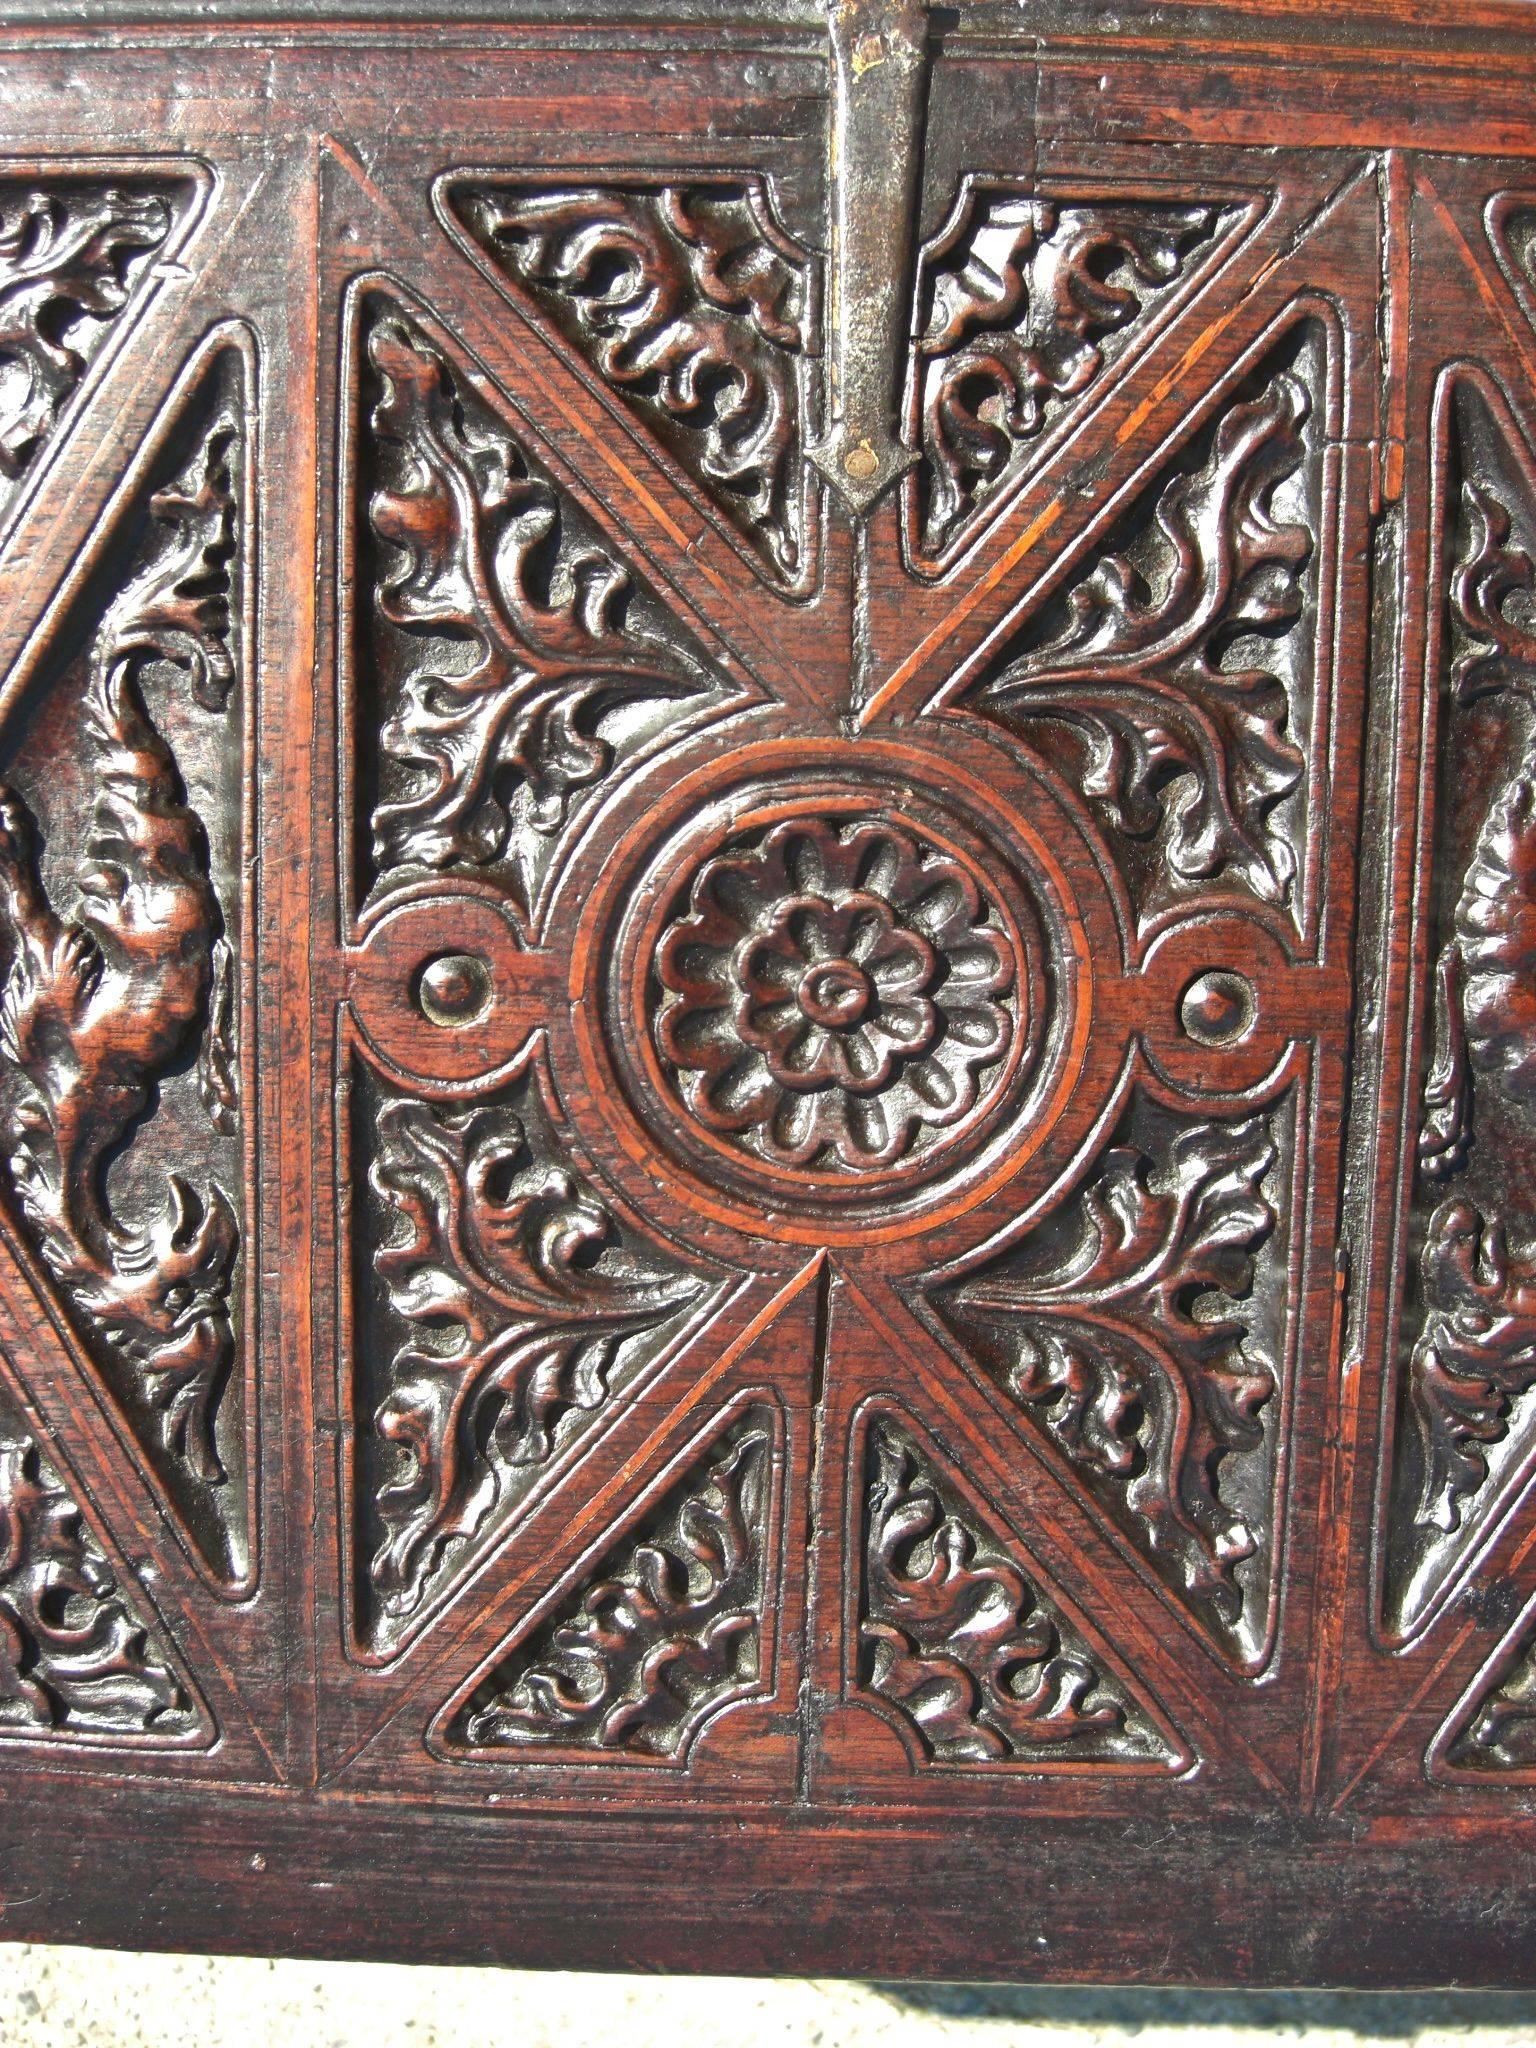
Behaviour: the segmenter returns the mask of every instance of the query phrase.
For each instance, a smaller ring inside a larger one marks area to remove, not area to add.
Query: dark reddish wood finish
[[[0,37],[0,1911],[6,1938],[631,1968],[1264,1983],[1528,1984],[1536,1737],[1536,45],[1524,4],[1247,4],[934,8],[892,486],[858,517],[820,479],[827,426],[827,33],[812,5],[481,23],[183,20],[166,0],[77,22],[34,3]]]

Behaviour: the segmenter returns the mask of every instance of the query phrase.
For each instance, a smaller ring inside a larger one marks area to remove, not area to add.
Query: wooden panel
[[[1536,60],[1523,7],[1298,10],[1282,1],[1097,11],[885,4],[531,9],[523,20],[415,22],[28,2],[0,34],[0,1931],[10,1938],[626,1967],[1213,1982],[1526,1983],[1536,1696]],[[865,118],[897,62],[922,70],[921,120]]]

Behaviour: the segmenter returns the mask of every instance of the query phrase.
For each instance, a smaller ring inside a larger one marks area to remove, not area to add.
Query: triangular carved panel
[[[1267,1654],[1277,1551],[1277,1457],[1285,1403],[1286,1251],[1294,1138],[1288,1104],[1246,1119],[1194,1121],[1136,1096],[1084,1185],[1043,1220],[1022,1244],[931,1299],[951,1337],[1011,1398],[1076,1484],[1103,1507],[1224,1654],[1245,1670],[1257,1670]]]
[[[498,1655],[488,1674],[445,1715],[440,1741],[446,1752],[501,1761],[616,1758],[681,1766],[701,1729],[733,1703],[772,1691],[771,1632],[766,1622],[774,1575],[770,1550],[777,1426],[772,1409],[754,1405],[693,1457],[683,1478],[612,1545],[594,1570],[527,1634]]]
[[[358,1595],[370,1648],[386,1655],[505,1530],[510,1516],[625,1400],[716,1300],[718,1281],[618,1211],[579,1160],[536,1064],[499,1094],[468,1107],[434,1105],[389,1088],[359,1062],[350,1093],[355,1160],[367,1167],[368,1201],[359,1205],[357,1379]]]
[[[247,614],[250,366],[235,340],[206,349],[163,414],[135,479],[92,540],[73,595],[26,674],[9,678],[12,702],[0,743],[0,1091],[5,1201],[40,1276],[128,1417],[147,1458],[209,1568],[236,1583],[250,1570],[248,1499],[250,1409],[244,1382],[247,1270],[242,1060],[248,877],[246,759],[250,694]]]
[[[1159,1711],[1097,1650],[1042,1585],[1038,1568],[943,1472],[938,1455],[919,1451],[915,1434],[882,1414],[867,1431],[861,1593],[857,1650],[859,1686],[894,1716],[921,1761],[951,1765],[1030,1764],[1052,1768],[1179,1768],[1189,1760]]]
[[[484,257],[496,275],[529,295],[583,361],[660,442],[720,513],[766,575],[787,585],[802,582],[810,567],[812,493],[804,453],[818,341],[817,267],[779,224],[760,178],[669,185],[559,184],[520,179],[462,177],[445,184],[446,218]]]
[[[211,1739],[212,1722],[160,1627],[116,1574],[54,1457],[46,1453],[10,1392],[0,1385],[0,1735],[70,1744],[126,1741],[184,1745]]]
[[[491,401],[488,381],[429,318],[372,289],[357,296],[354,356],[360,387],[353,463],[359,616],[351,637],[357,673],[349,722],[356,733],[368,850],[362,862],[365,894],[437,873],[475,876],[504,888],[524,915],[532,913],[574,812],[649,747],[732,694],[697,642],[538,461],[532,436],[511,424],[509,406]]]
[[[1200,897],[1300,907],[1307,834],[1307,761],[1327,655],[1319,643],[1323,465],[1328,397],[1326,340],[1320,325],[1300,323],[1223,397],[1214,412],[1044,605],[1031,616],[967,696],[966,702],[1017,735],[1085,796],[1105,832],[1142,919]]]
[[[1241,206],[1110,197],[1043,197],[1011,185],[967,178],[953,216],[920,258],[908,407],[908,440],[922,451],[911,489],[918,558],[939,558],[965,541],[1030,465],[1039,441],[1076,405],[1101,388],[1120,362],[1244,231],[1251,213]]]
[[[133,304],[144,297],[154,263],[166,250],[191,203],[190,183],[137,179],[39,176],[0,178],[0,518],[53,439],[84,379],[112,336],[131,322]]]
[[[1536,1784],[1536,1635],[1527,1627],[1481,1671],[1464,1703],[1455,1710],[1429,1748],[1432,1775],[1473,1783]]]
[[[1536,600],[1536,467],[1500,397],[1481,381],[1465,376],[1449,386],[1439,521],[1442,546],[1442,672],[1438,689],[1438,818],[1431,881],[1433,959],[1415,1196],[1417,1254],[1407,1287],[1397,1467],[1392,1486],[1388,1625],[1410,1632],[1439,1599],[1513,1497],[1536,1449],[1536,1208],[1530,1200],[1527,1163],[1536,1126],[1536,1014],[1530,992],[1536,965]]]

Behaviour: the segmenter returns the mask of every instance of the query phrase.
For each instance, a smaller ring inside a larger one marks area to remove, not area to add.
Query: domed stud
[[[840,958],[820,962],[809,968],[799,984],[798,1000],[803,1015],[810,1021],[825,1028],[840,1030],[851,1028],[863,1018],[870,1005],[872,990],[868,976],[856,962]]]
[[[1257,996],[1253,984],[1242,974],[1226,970],[1209,970],[1196,977],[1185,990],[1180,1000],[1180,1021],[1185,1034],[1196,1043],[1212,1048],[1233,1044],[1247,1035],[1257,1019]]]
[[[444,1029],[461,1029],[480,1021],[489,1012],[494,994],[489,964],[480,956],[463,953],[444,953],[428,961],[418,973],[415,993],[417,1005],[428,1021]]]

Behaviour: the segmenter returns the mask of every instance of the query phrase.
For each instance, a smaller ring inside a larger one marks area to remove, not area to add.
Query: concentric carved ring
[[[1004,1152],[1027,1150],[1063,1103],[1063,1058],[1083,1037],[1076,1005],[1087,984],[1070,899],[1046,849],[1014,821],[951,795],[942,762],[929,777],[802,767],[752,775],[741,766],[648,842],[622,890],[617,933],[601,946],[601,1011],[625,1095],[653,1143],[701,1183],[700,1204],[754,1231],[801,1230],[808,1204],[832,1231],[890,1227],[921,1192],[927,1217],[936,1192],[968,1202],[1001,1168]]]

